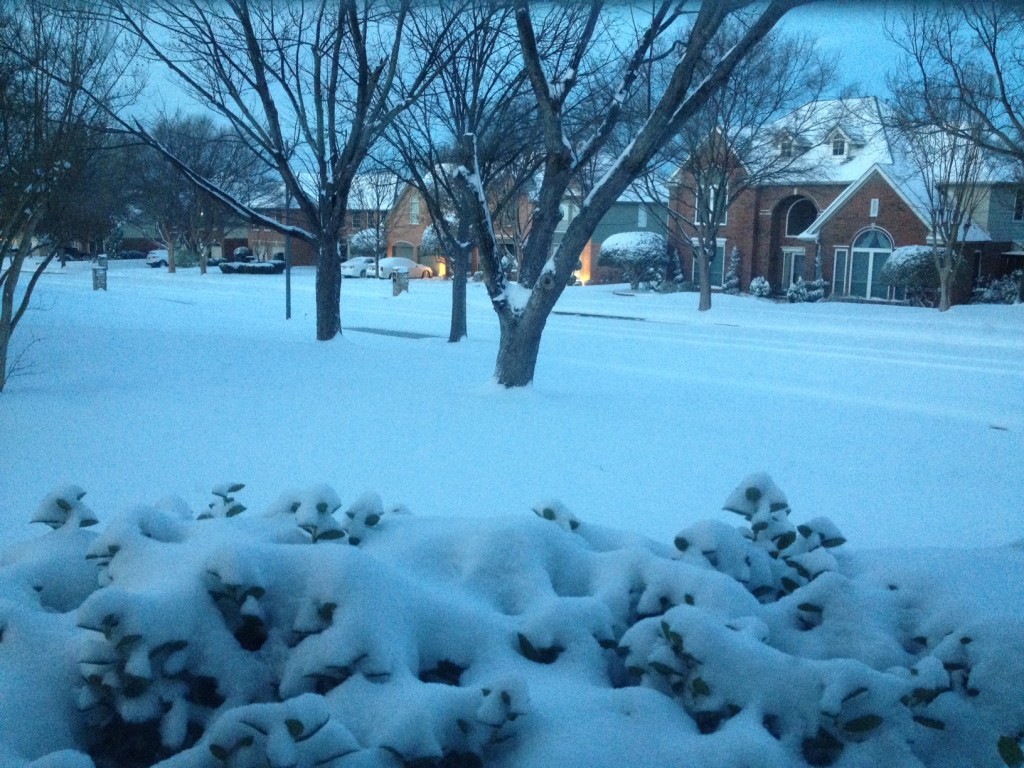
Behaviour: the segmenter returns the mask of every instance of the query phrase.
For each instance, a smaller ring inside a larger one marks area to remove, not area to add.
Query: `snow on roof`
[[[791,179],[782,179],[780,183],[822,184],[853,183],[874,165],[890,163],[892,159],[891,147],[883,126],[878,100],[873,97],[847,99],[821,100],[804,105],[780,120],[776,125],[777,134],[793,139],[795,145],[809,148],[801,157],[801,170]],[[842,155],[833,154],[832,138],[838,129],[850,144]]]

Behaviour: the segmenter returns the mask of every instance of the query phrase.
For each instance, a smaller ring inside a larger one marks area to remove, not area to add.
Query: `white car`
[[[375,259],[372,257],[352,257],[341,264],[341,273],[343,277],[358,278],[363,278],[375,275]]]
[[[388,257],[380,259],[379,266],[378,277],[385,279],[390,278],[393,272],[400,269],[406,270],[410,278],[429,278],[433,276],[432,270],[428,267],[424,266],[404,257]]]
[[[164,267],[168,266],[169,255],[167,249],[158,249],[149,252],[146,257],[146,264],[152,267]]]

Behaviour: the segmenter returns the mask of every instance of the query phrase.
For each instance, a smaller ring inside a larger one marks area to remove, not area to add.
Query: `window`
[[[833,276],[833,295],[845,295],[846,291],[846,286],[848,263],[848,248],[835,248],[835,254]]]
[[[727,224],[728,199],[728,192],[727,187],[723,194],[719,195],[719,185],[711,185],[706,189],[709,196],[707,204],[708,222],[715,221],[714,215],[716,206],[720,205],[721,211],[717,223],[720,227]],[[698,196],[695,203],[695,222],[700,222],[701,211],[700,213],[702,198]]]
[[[638,206],[637,220],[637,224],[638,228],[647,228],[648,224],[648,213],[645,205]]]
[[[875,218],[879,215],[879,198],[872,198],[870,201],[870,217]]]
[[[792,248],[788,247],[783,249],[783,268],[782,281],[779,288],[784,289],[795,283],[798,277],[803,278],[805,273],[805,248]]]
[[[1015,190],[1013,217],[1013,221],[1024,221],[1024,187],[1020,187]]]
[[[790,139],[783,139],[780,143],[780,149],[779,147],[780,156],[784,158],[793,158],[793,141]]]
[[[850,264],[850,278],[848,295],[866,298],[887,299],[891,298],[891,287],[881,279],[882,268],[892,251],[892,241],[885,233],[877,229],[864,231],[853,243]]]
[[[846,144],[845,139],[840,136],[833,137],[832,146],[832,152],[833,156],[844,156],[846,153]]]
[[[414,199],[410,201],[409,216],[409,224],[418,226],[420,217],[420,203],[419,199]]]
[[[787,213],[786,224],[786,237],[797,237],[809,227],[817,217],[817,210],[813,202],[806,198],[802,198],[795,201],[790,207]]]

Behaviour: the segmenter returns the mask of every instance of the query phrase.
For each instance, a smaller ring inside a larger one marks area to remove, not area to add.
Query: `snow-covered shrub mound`
[[[972,303],[1007,304],[1014,304],[1020,302],[1024,293],[1024,270],[1015,270],[1012,274],[999,278],[992,278],[975,288],[972,297]]]
[[[930,305],[934,303],[935,296],[939,288],[939,276],[932,247],[920,245],[914,245],[895,248],[882,267],[881,278],[892,285],[905,290],[908,298],[912,303]]]
[[[68,486],[45,499],[35,516],[53,531],[0,553],[0,765],[45,768],[159,766],[163,768],[278,767],[470,767],[653,766],[998,766],[1019,764],[1024,715],[1024,621],[996,613],[967,611],[932,599],[932,573],[921,573],[920,585],[866,575],[841,554],[843,536],[826,517],[793,522],[788,500],[766,474],[747,477],[724,503],[744,524],[691,524],[668,546],[589,524],[555,500],[513,519],[420,519],[370,493],[346,502],[326,484],[285,494],[261,515],[244,508],[240,482],[216,487],[212,504],[197,516],[179,499],[131,509],[94,527],[80,488]]]
[[[646,231],[619,233],[610,236],[602,243],[598,258],[598,265],[604,267],[613,267],[621,270],[625,279],[629,282],[635,291],[641,282],[654,282],[664,277],[669,260],[667,241],[663,235]]]
[[[763,276],[756,276],[751,280],[750,287],[750,294],[757,297],[766,298],[771,295],[771,287],[769,281]]]
[[[359,256],[374,257],[384,255],[387,249],[387,232],[382,228],[368,228],[357,231],[348,239],[348,252],[350,257]]]

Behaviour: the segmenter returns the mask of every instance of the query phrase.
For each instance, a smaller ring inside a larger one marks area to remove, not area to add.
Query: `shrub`
[[[972,295],[972,303],[1005,304],[1012,304],[1020,302],[1024,293],[1024,270],[1016,270],[1012,274],[997,278],[992,278],[975,288]]]
[[[804,283],[803,278],[798,276],[795,283],[794,281],[787,290],[787,300],[791,303],[800,303],[808,301],[808,292],[807,285]]]
[[[729,267],[724,277],[723,292],[732,295],[738,295],[740,292],[740,282],[738,273],[741,259],[738,248],[734,247],[731,253],[730,258]]]
[[[769,282],[764,276],[756,276],[751,280],[749,292],[753,296],[765,298],[769,297],[771,294],[771,287]]]
[[[662,235],[650,232],[629,232],[612,235],[603,243],[598,258],[598,266],[619,268],[634,290],[639,288],[641,282],[653,283],[660,280],[664,275],[668,262],[668,251],[666,238]]]
[[[882,266],[881,277],[895,287],[904,289],[910,302],[917,305],[930,306],[934,304],[939,287],[939,275],[935,264],[932,246],[913,245],[896,248]]]

